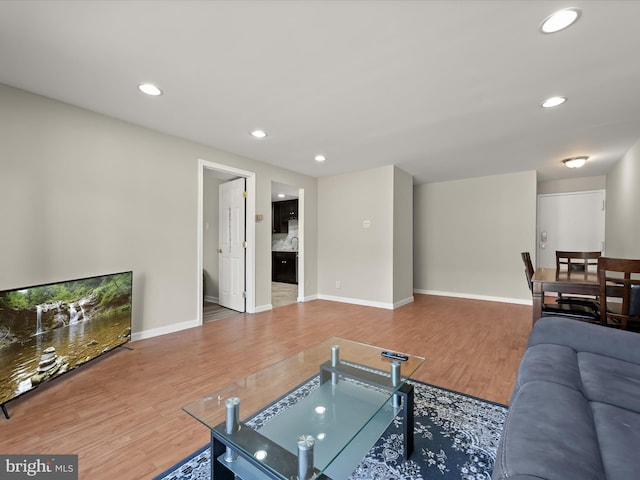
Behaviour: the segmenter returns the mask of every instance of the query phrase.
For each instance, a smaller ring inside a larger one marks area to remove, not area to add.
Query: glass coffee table
[[[385,349],[334,337],[246,377],[183,407],[184,411],[208,427],[211,432],[211,480],[251,479],[260,478],[295,480],[324,479],[347,479],[396,416],[403,415],[404,459],[408,459],[413,449],[413,386],[407,381],[425,359],[401,353],[399,358],[388,357]]]

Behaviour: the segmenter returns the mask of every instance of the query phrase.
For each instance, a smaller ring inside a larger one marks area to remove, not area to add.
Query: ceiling
[[[416,184],[537,169],[539,181],[605,174],[640,137],[640,27],[640,1],[400,1],[38,1],[0,1],[0,82],[137,124],[311,176],[328,176],[393,164],[413,175]],[[574,26],[554,34],[541,34],[538,29],[542,20],[556,10],[571,6],[581,8],[582,16]],[[559,161],[574,155],[590,155],[587,165],[579,170],[567,170]],[[159,97],[146,97],[135,88],[142,82],[154,82],[165,92]],[[541,109],[540,102],[553,95],[566,95],[568,102],[553,109]],[[261,141],[248,135],[256,127],[269,134]],[[313,160],[318,152],[328,157],[322,164]]]

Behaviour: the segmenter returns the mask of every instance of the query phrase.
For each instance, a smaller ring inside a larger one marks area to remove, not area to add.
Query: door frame
[[[247,247],[246,252],[245,277],[245,286],[247,294],[246,301],[246,313],[255,313],[255,248],[256,244],[255,225],[254,221],[256,209],[256,173],[198,158],[198,187],[197,210],[197,245],[196,280],[197,324],[202,325],[203,316],[202,311],[203,285],[203,239],[204,227],[203,223],[204,201],[204,177],[205,169],[246,178],[246,189],[248,193],[246,208],[245,222]]]
[[[296,298],[296,302],[305,302],[305,224],[304,220],[305,202],[305,191],[304,187],[283,181],[276,180],[272,178],[271,183],[271,197],[272,205],[275,200],[274,193],[283,191],[292,196],[294,195],[298,202],[298,241],[297,264],[297,278],[298,280]],[[274,191],[274,183],[278,186],[277,190]],[[270,289],[272,296],[274,290]],[[273,308],[272,302],[269,309]],[[279,189],[284,186],[284,190]]]
[[[304,195],[304,188],[299,187],[298,192],[298,268],[298,285],[297,302],[304,302],[305,296],[305,287],[304,289],[305,281],[305,238],[304,234],[305,230],[304,217],[304,210],[305,206]]]

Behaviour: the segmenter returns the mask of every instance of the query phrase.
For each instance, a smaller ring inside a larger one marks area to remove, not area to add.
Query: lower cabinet
[[[272,280],[278,282],[297,284],[297,252],[272,252]]]

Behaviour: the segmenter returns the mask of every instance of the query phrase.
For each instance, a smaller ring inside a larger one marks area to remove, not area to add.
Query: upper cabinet
[[[298,199],[288,200],[278,202],[273,202],[272,205],[273,233],[288,233],[288,221],[291,219],[298,219]]]

